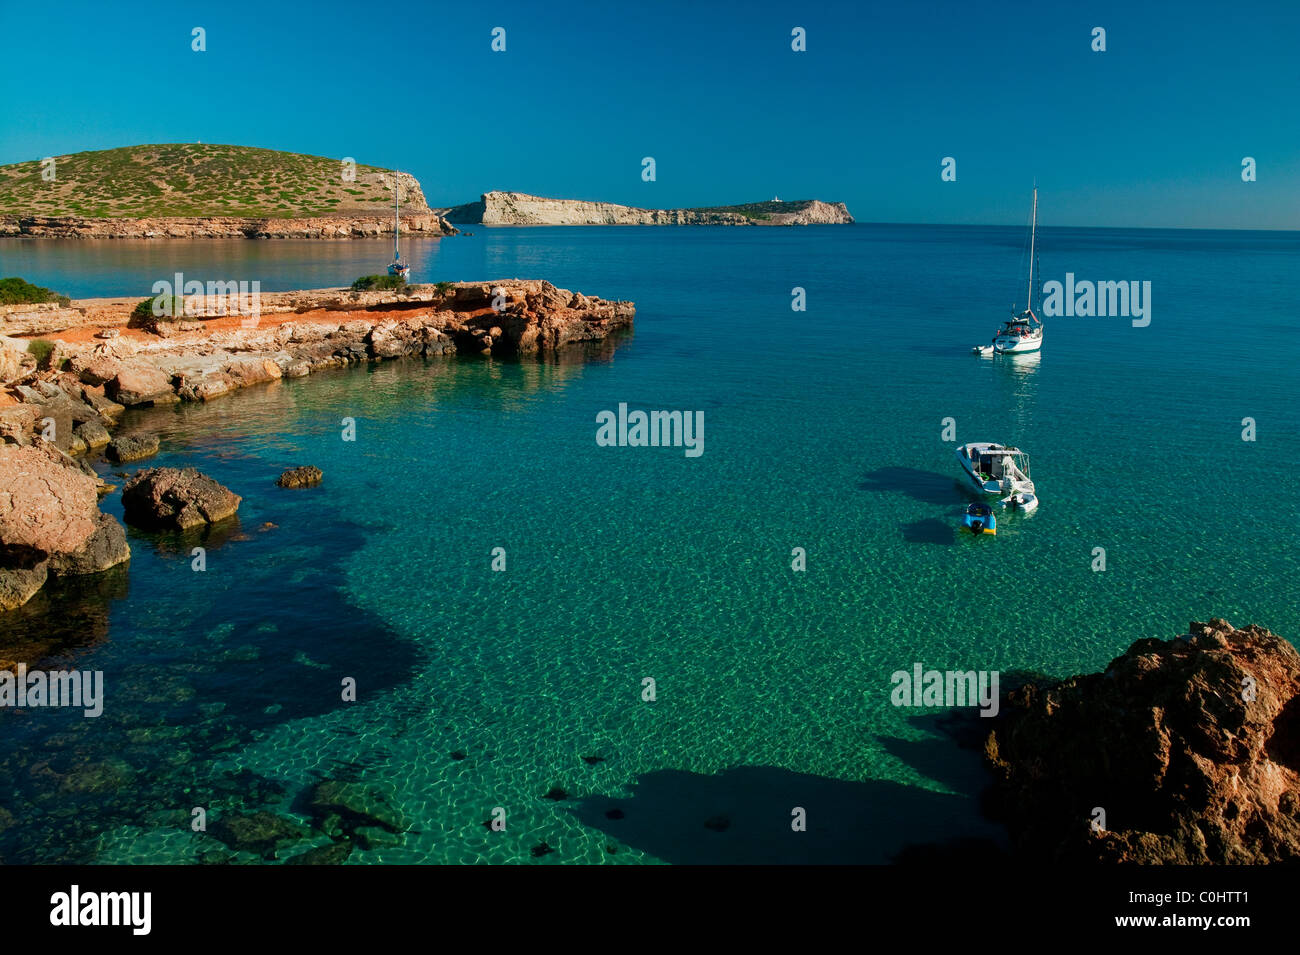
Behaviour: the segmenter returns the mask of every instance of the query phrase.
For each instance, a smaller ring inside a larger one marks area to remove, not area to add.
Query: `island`
[[[597,201],[546,198],[518,192],[488,191],[477,202],[432,209],[418,180],[412,175],[357,163],[349,157],[337,159],[245,146],[194,143],[143,145],[76,153],[0,166],[0,236],[38,238],[194,239],[199,238],[374,238],[394,233],[396,188],[401,201],[400,221],[403,234],[436,238],[459,233],[454,223],[490,226],[647,225],[799,226],[854,223],[844,203],[812,199],[784,201],[777,198],[747,204],[675,209],[648,209]]]
[[[854,220],[843,203],[830,203],[815,199],[791,201],[775,199],[741,205],[661,210],[647,209],[602,202],[567,199],[550,199],[517,192],[494,191],[483,194],[478,202],[438,210],[450,223],[494,226],[554,225],[676,225],[787,226],[825,224],[852,224]]]
[[[0,166],[0,236],[78,238],[361,238],[391,235],[394,228],[394,187],[400,190],[402,232],[434,238],[457,233],[456,229],[429,208],[418,180],[413,176],[353,162],[268,149],[195,143],[146,145],[78,153]]]

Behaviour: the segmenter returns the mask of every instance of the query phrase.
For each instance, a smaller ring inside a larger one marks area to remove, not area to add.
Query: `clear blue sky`
[[[275,2],[43,3],[0,0],[0,162],[151,142],[201,141],[253,145],[356,160],[414,172],[434,205],[468,202],[490,188],[665,208],[812,197],[845,201],[859,221],[1022,223],[1034,179],[1042,191],[1045,224],[1300,229],[1300,0],[1218,3],[816,2],[690,3],[529,2],[289,3]],[[807,29],[808,51],[792,53],[789,34],[796,25]],[[940,182],[940,159],[957,158],[957,182]],[[1258,160],[1258,182],[1241,182],[1242,157]],[[641,157],[657,159],[657,182],[641,182]],[[191,27],[207,30],[207,52],[191,52]],[[490,52],[491,29],[507,30],[507,52]],[[1089,49],[1094,26],[1107,29],[1107,52]]]

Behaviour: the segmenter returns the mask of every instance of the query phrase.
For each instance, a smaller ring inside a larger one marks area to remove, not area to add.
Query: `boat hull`
[[[996,339],[993,346],[995,351],[1000,354],[1020,354],[1037,352],[1041,350],[1043,342],[1042,335],[1031,339],[1023,338],[1000,338]]]
[[[958,450],[957,457],[962,467],[965,476],[974,489],[982,493],[991,494],[1001,494],[1001,487],[999,482],[991,479],[986,481],[975,472],[970,461]]]

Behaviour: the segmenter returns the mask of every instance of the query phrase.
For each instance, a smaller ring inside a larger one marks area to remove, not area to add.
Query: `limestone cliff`
[[[818,200],[782,201],[778,200],[739,206],[660,210],[638,208],[603,202],[544,198],[516,192],[493,191],[484,194],[479,201],[442,211],[449,221],[463,224],[512,225],[771,225],[849,224],[854,221],[843,203],[828,203]]]

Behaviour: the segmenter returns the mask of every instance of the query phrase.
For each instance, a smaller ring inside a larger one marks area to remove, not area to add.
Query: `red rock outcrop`
[[[126,519],[129,523],[147,528],[183,530],[222,520],[235,514],[241,501],[240,497],[209,477],[192,468],[154,468],[141,471],[132,476],[123,488],[122,499]]]
[[[1028,684],[1010,693],[985,744],[985,758],[997,778],[987,805],[1009,827],[1016,853],[1025,860],[1061,862],[1217,863],[1300,862],[1300,655],[1290,643],[1258,626],[1235,630],[1226,620],[1190,624],[1190,633],[1170,641],[1141,639],[1099,674],[1073,677],[1055,685]],[[1099,808],[1104,814],[1104,829],[1093,826]]]
[[[117,522],[98,511],[96,495],[109,490],[86,462],[69,456],[106,446],[125,406],[214,399],[241,388],[309,374],[318,369],[406,356],[440,356],[462,351],[498,353],[554,353],[568,343],[601,340],[633,323],[634,306],[559,289],[545,281],[506,280],[414,286],[398,291],[310,290],[262,295],[261,313],[252,320],[219,303],[213,316],[168,326],[166,336],[130,327],[130,314],[140,298],[84,300],[65,306],[0,306],[0,332],[45,336],[57,349],[59,369],[37,369],[23,339],[1,339],[0,369],[15,376],[0,387],[0,610],[19,606],[37,592],[50,574],[96,573],[130,558],[125,536]],[[150,527],[183,528],[220,520],[236,512],[240,498],[194,470],[156,469],[133,476],[122,493],[129,521]],[[157,450],[155,441],[118,439],[109,459],[128,460]]]
[[[23,447],[12,444],[0,445],[0,544],[11,547],[27,547],[46,553],[71,553],[78,550],[96,530],[98,513],[96,483],[90,476],[60,464],[46,447],[39,445]]]

